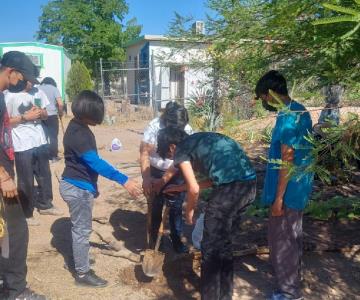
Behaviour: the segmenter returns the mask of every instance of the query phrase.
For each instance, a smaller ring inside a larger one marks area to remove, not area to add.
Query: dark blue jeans
[[[182,205],[185,197],[185,193],[179,193],[173,196],[166,195],[161,192],[153,198],[152,209],[151,231],[150,242],[150,246],[153,248],[155,245],[158,232],[160,224],[162,220],[162,210],[164,203],[170,208],[169,213],[170,236],[173,241],[179,240],[181,236],[183,224],[182,215]],[[165,189],[167,185],[171,185],[174,184],[179,185],[185,183],[180,170],[169,182],[164,188]],[[151,167],[151,176],[155,178],[161,178],[165,172],[161,170]]]

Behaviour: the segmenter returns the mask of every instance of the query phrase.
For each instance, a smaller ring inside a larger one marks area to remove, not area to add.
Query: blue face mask
[[[21,92],[25,89],[27,85],[27,81],[25,80],[18,80],[17,84],[15,85],[10,84],[8,90],[13,93],[17,93]]]

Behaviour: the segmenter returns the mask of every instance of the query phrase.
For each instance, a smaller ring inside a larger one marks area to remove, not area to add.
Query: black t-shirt
[[[12,143],[11,134],[11,129],[9,116],[7,112],[6,106],[3,93],[0,91],[0,165],[4,167],[8,174],[12,177],[14,177],[14,151]]]
[[[64,146],[65,164],[65,169],[62,176],[66,178],[78,181],[90,183],[96,186],[98,174],[90,168],[81,160],[81,156],[85,153],[89,151],[94,151],[97,153],[96,141],[94,135],[88,126],[82,123],[75,119],[72,119],[69,124],[65,133],[63,141]]]

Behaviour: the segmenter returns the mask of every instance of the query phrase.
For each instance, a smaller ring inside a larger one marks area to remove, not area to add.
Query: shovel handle
[[[149,248],[150,246],[150,241],[151,231],[151,227],[152,219],[151,221],[152,205],[153,199],[152,195],[147,198],[148,209],[147,214],[147,225],[147,243]]]
[[[157,253],[160,245],[161,238],[163,234],[164,230],[164,224],[166,221],[168,214],[169,208],[166,206],[163,213],[162,217],[162,221],[161,221],[160,225],[156,242],[155,249],[154,249]]]

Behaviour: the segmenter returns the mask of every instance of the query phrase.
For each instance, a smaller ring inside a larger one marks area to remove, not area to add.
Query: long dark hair
[[[51,85],[55,87],[57,87],[57,85],[54,79],[50,77],[46,77],[42,80],[41,85],[42,85],[46,84]]]

